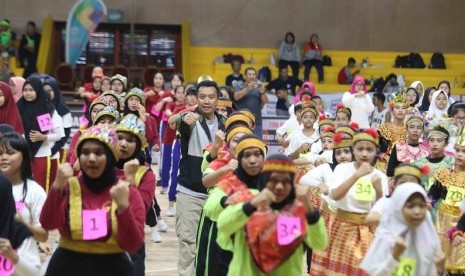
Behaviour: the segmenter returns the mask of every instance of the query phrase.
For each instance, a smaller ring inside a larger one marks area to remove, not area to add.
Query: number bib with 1
[[[366,178],[359,178],[355,183],[353,187],[354,198],[357,200],[362,201],[373,201],[374,197],[374,188],[370,180]]]
[[[278,239],[278,245],[287,245],[292,243],[296,239],[302,235],[302,229],[301,222],[300,218],[296,217],[290,217],[279,215],[278,214],[276,223]]]
[[[82,210],[82,226],[83,240],[94,240],[103,237],[107,236],[108,232],[107,219],[107,212],[103,209],[99,209],[95,210]]]

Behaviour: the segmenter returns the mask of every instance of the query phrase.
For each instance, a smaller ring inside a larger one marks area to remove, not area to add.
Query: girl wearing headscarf
[[[124,181],[117,179],[115,167],[119,157],[118,141],[116,131],[111,128],[91,127],[82,135],[76,147],[81,169],[80,177],[73,177],[73,170],[69,164],[65,163],[59,165],[56,178],[48,195],[41,214],[40,221],[45,229],[49,230],[58,229],[60,233],[60,242],[50,261],[46,275],[99,275],[103,274],[120,275],[132,274],[132,264],[125,251],[132,253],[140,249],[142,245],[144,234],[145,208],[139,193],[135,187]]]
[[[434,174],[435,181],[429,190],[428,194],[433,200],[434,205],[433,212],[436,228],[438,233],[442,248],[447,256],[446,265],[449,275],[463,275],[465,272],[465,242],[455,246],[451,245],[450,241],[453,237],[449,231],[451,227],[456,225],[460,218],[462,212],[460,207],[465,195],[465,133],[463,129],[457,138],[455,146],[455,163],[453,168],[442,168],[435,171]]]
[[[454,103],[455,101],[451,96],[451,86],[449,81],[445,80],[442,80],[438,85],[438,90],[441,90],[445,92],[447,96],[448,100],[448,105],[450,105]]]
[[[25,80],[23,77],[15,76],[14,77],[10,77],[9,84],[15,103],[17,103],[22,96],[22,89],[24,85]]]
[[[135,87],[125,95],[124,100],[123,116],[130,114],[137,116],[145,125],[145,135],[147,140],[149,144],[158,145],[160,144],[160,140],[158,131],[158,127],[156,121],[150,114],[146,113],[145,106],[145,96],[142,90],[136,87]],[[150,149],[146,148],[145,149],[148,160],[146,161],[151,161],[150,154],[151,154]],[[170,145],[170,151],[171,149],[171,143]]]
[[[394,175],[394,171],[397,166],[402,163],[410,163],[416,160],[429,156],[430,152],[427,146],[420,142],[420,140],[423,136],[424,128],[424,120],[419,113],[415,110],[410,110],[414,112],[407,115],[405,126],[407,130],[407,137],[405,141],[400,141],[395,144],[392,149],[390,156],[386,173],[387,177],[392,177]]]
[[[203,211],[201,225],[198,232],[197,253],[196,263],[197,275],[212,275],[217,271],[218,275],[226,275],[228,272],[229,263],[231,259],[231,252],[220,249],[217,243],[222,239],[228,240],[228,238],[217,233],[217,221],[219,216],[226,206],[237,204],[250,200],[256,192],[258,185],[258,179],[266,153],[266,146],[259,138],[251,134],[250,129],[246,135],[247,130],[243,127],[236,127],[228,133],[229,135],[228,144],[232,149],[231,156],[231,160],[218,169],[227,172],[220,180],[209,192],[209,197],[204,206]],[[215,165],[219,159],[215,159],[210,165]],[[234,141],[238,136],[242,137]]]
[[[447,93],[441,90],[438,90],[433,94],[430,106],[428,110],[424,115],[427,125],[436,125],[440,124],[442,120],[444,120],[448,118],[447,112],[449,105]]]
[[[293,100],[293,104],[289,107],[289,113],[291,116],[290,120],[293,117],[295,117],[295,111],[294,109],[296,104],[302,100],[303,95],[307,95],[310,97],[316,95],[316,91],[315,87],[313,83],[309,81],[307,81],[303,83],[301,88],[300,89],[297,93]]]
[[[108,102],[108,104],[120,112],[123,112],[124,110],[124,96],[123,98],[113,90],[107,90],[101,94]]]
[[[416,183],[409,182],[401,185],[391,194],[390,207],[391,212],[384,215],[376,231],[374,240],[361,264],[361,268],[371,275],[388,275],[408,273],[408,275],[423,276],[428,276],[443,275],[445,271],[444,266],[445,255],[442,251],[434,225],[427,207],[427,196],[423,188]]]
[[[230,248],[234,254],[229,267],[228,275],[302,275],[302,263],[305,246],[318,250],[324,249],[327,243],[326,230],[318,212],[313,206],[307,194],[307,188],[299,185],[297,189],[294,185],[295,166],[290,158],[282,154],[270,155],[264,163],[262,171],[259,177],[258,194],[252,198],[233,205],[226,204],[226,209],[218,216],[218,233],[228,238],[223,240],[217,239],[221,248]],[[226,202],[237,195],[233,194],[227,198]]]
[[[24,134],[23,124],[21,118],[20,114],[12,93],[11,94],[10,86],[4,82],[0,82],[0,93],[1,91],[0,100],[0,123],[7,124],[11,126],[20,134]]]
[[[136,187],[142,199],[145,209],[146,214],[152,206],[152,202],[155,195],[155,187],[156,177],[145,161],[146,160],[144,151],[148,145],[145,136],[145,128],[144,124],[136,115],[128,114],[116,126],[116,130],[119,142],[118,145],[121,155],[119,160],[116,164],[116,172],[119,179],[127,181]],[[145,245],[144,245],[135,253],[130,255],[134,265],[134,275],[141,276],[145,275]]]
[[[333,134],[333,139],[332,162],[323,164],[315,168],[308,173],[304,175],[300,181],[300,185],[308,186],[312,189],[318,190],[321,200],[321,204],[319,210],[321,215],[324,219],[326,229],[329,234],[336,214],[336,209],[334,201],[329,198],[329,188],[333,180],[333,173],[338,164],[349,162],[352,162],[353,158],[352,149],[352,136],[354,133],[347,129],[349,127],[340,127],[335,130],[335,134]],[[309,270],[310,275],[325,275],[324,272],[328,263],[328,252],[326,247],[326,250],[318,251],[313,251],[311,255],[311,259],[306,260],[309,264],[311,261],[310,272]]]
[[[62,119],[62,122],[65,134],[61,139],[61,140],[55,143],[54,144],[51,149],[52,153],[51,158],[51,177],[50,182],[53,183],[56,173],[56,169],[58,164],[62,157],[66,155],[64,147],[69,138],[72,126],[73,126],[73,119],[70,110],[65,101],[58,83],[53,77],[47,76],[44,80],[44,89],[48,94],[50,100],[54,106],[56,110]]]
[[[368,248],[372,240],[373,229],[364,224],[365,217],[378,199],[388,194],[388,181],[386,175],[372,166],[378,152],[378,137],[377,132],[373,129],[364,129],[354,134],[353,141],[353,152],[355,161],[338,165],[334,171],[334,181],[330,188],[329,194],[330,198],[336,202],[335,205],[337,207],[336,216],[331,228],[329,248],[328,265],[325,271],[326,275],[332,275],[336,273],[342,273],[346,275],[364,275],[364,273],[359,267],[360,263]]]
[[[418,101],[415,106],[416,108],[420,108],[421,104],[422,106],[422,101],[424,97],[424,93],[425,91],[423,83],[420,81],[414,81],[410,86],[410,88],[414,88],[418,93],[419,97],[418,96]]]
[[[429,109],[432,96],[436,90],[436,88],[432,86],[426,88],[422,99],[421,102],[421,107],[420,105],[419,110],[423,115],[423,113],[428,111]]]
[[[352,109],[352,120],[358,123],[361,128],[365,128],[369,127],[369,123],[368,116],[374,111],[374,106],[370,97],[367,93],[367,91],[364,78],[360,76],[356,76],[352,83],[349,91],[344,93],[342,99],[342,103],[348,108]]]
[[[13,266],[22,266],[23,262],[28,260],[21,260],[16,251],[23,243],[27,239],[32,236],[32,234],[25,225],[15,220],[16,211],[15,202],[12,191],[12,186],[8,178],[1,174],[0,175],[0,252],[0,260],[4,266],[8,262],[2,258],[8,259]],[[10,267],[10,271],[6,271],[7,273],[13,273],[14,269]]]
[[[52,154],[53,143],[58,142],[65,134],[61,117],[49,99],[43,87],[42,81],[36,77],[31,77],[26,80],[23,89],[23,97],[18,101],[17,105],[20,112],[25,132],[25,137],[31,150],[32,160],[31,166],[34,180],[42,186],[47,192],[50,185],[50,158]]]
[[[22,136],[14,132],[10,132],[4,134],[0,140],[0,170],[8,179],[11,183],[13,188],[13,196],[16,202],[17,214],[20,218],[19,221],[26,225],[33,236],[25,240],[17,252],[20,260],[15,266],[17,275],[32,276],[38,275],[41,267],[41,262],[37,242],[46,242],[48,238],[48,232],[40,226],[39,217],[46,198],[46,194],[42,187],[32,179],[32,175],[30,161],[30,154],[27,142]]]
[[[93,100],[89,106],[89,112],[88,117],[91,119],[88,123],[87,127],[82,127],[76,131],[71,139],[65,161],[73,166],[73,167],[77,173],[80,169],[79,166],[79,162],[77,162],[78,158],[76,154],[76,145],[80,137],[85,129],[92,126],[97,119],[97,114],[103,109],[109,105],[109,101],[102,95],[97,98]]]

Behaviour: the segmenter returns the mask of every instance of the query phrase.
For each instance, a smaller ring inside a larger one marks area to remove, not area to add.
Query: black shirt
[[[226,77],[225,85],[228,86],[236,87],[234,86],[236,86],[238,82],[245,82],[245,79],[244,79],[242,74],[238,75],[240,76],[235,76],[232,74],[231,74]]]
[[[302,86],[302,81],[297,78],[292,76],[288,76],[287,80],[283,80],[280,78],[275,79],[270,82],[266,87],[267,91],[268,90],[276,89],[275,90],[283,89],[287,90],[289,96],[290,95],[296,96],[295,95],[296,87],[298,86]]]

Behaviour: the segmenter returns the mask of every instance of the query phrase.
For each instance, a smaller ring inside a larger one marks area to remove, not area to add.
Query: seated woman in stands
[[[303,60],[304,68],[304,81],[310,81],[309,75],[312,67],[315,67],[318,72],[318,77],[319,83],[323,83],[324,81],[323,61],[322,48],[321,44],[319,44],[318,39],[318,35],[313,33],[310,37],[309,42],[305,44],[304,49],[304,62]]]

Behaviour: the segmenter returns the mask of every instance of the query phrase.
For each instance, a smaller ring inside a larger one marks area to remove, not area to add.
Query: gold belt
[[[116,244],[101,242],[78,241],[69,239],[67,238],[61,237],[59,241],[59,246],[66,249],[83,253],[98,254],[103,254],[120,253],[124,251]]]
[[[326,214],[334,216],[335,214],[336,216],[336,211],[330,208],[328,204],[325,200],[322,200],[322,204],[321,206],[322,212],[323,210]]]
[[[336,212],[336,219],[340,221],[350,223],[357,224],[361,225],[365,223],[365,219],[367,214],[365,214],[350,212],[339,209]]]

